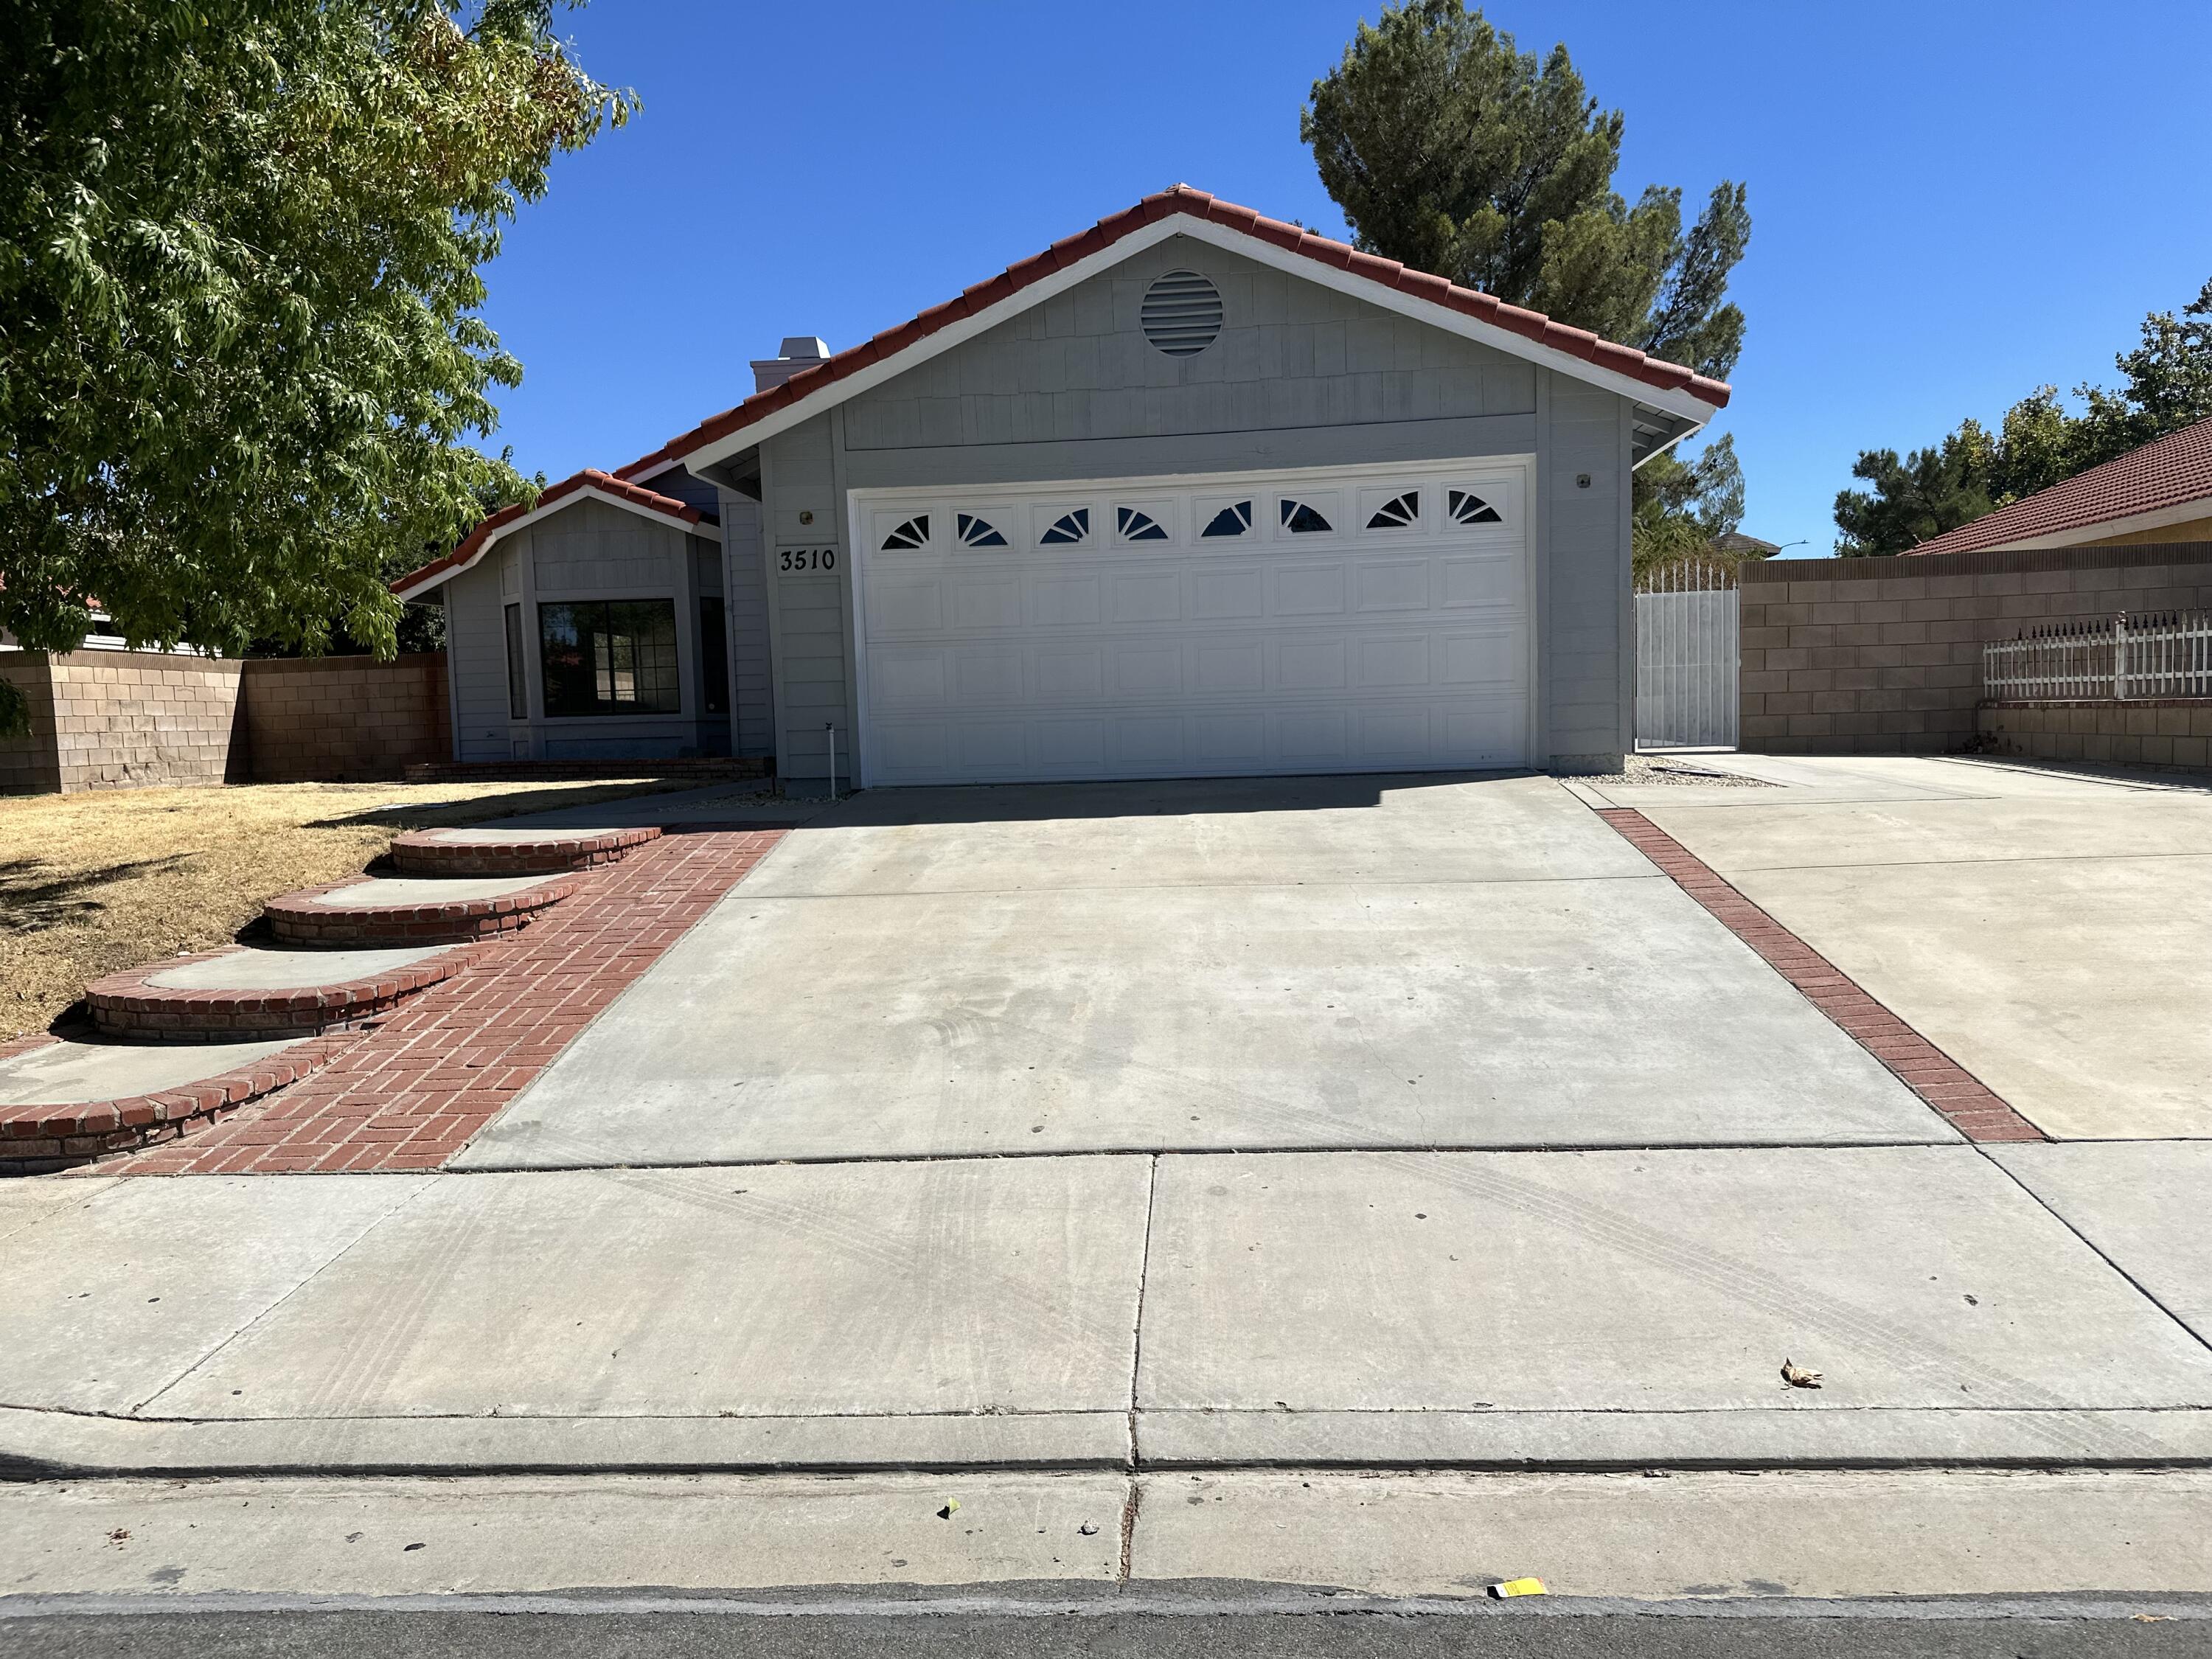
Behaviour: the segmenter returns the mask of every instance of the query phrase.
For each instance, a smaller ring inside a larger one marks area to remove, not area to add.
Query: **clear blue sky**
[[[525,209],[491,270],[488,319],[526,365],[498,435],[527,471],[620,465],[750,391],[749,361],[796,332],[849,345],[1176,180],[1340,236],[1345,229],[1297,135],[1299,105],[1371,8],[1322,0],[1181,3],[733,4],[710,0],[601,0],[562,21],[592,73],[641,94],[642,114],[556,169],[550,197]],[[1526,49],[1565,41],[1596,97],[1627,114],[1621,190],[1678,184],[1694,202],[1723,176],[1747,182],[1755,234],[1734,288],[1750,328],[1723,429],[1733,429],[1748,478],[1747,532],[1822,555],[1833,539],[1831,504],[1860,447],[1929,442],[1968,413],[1990,418],[2039,383],[2105,380],[2147,310],[2179,307],[2212,275],[2212,176],[2205,133],[2212,10],[2206,0],[1813,4],[1507,3],[1487,9]]]

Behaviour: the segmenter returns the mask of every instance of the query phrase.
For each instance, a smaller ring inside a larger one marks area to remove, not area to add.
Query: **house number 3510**
[[[836,566],[836,551],[834,548],[779,549],[779,570],[785,572],[824,571],[834,570]]]

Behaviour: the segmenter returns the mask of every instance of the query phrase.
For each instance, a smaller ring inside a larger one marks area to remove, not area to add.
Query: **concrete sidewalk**
[[[1693,1152],[1103,1156],[405,1176],[89,1181],[0,1188],[10,1289],[0,1325],[0,1459],[21,1469],[86,1473],[659,1468],[1225,1467],[1265,1463],[1592,1467],[2212,1462],[2212,1351],[2118,1267],[2155,1246],[2115,1233],[2100,1252],[1973,1147]],[[1783,1358],[1827,1373],[1818,1392],[1784,1387]]]

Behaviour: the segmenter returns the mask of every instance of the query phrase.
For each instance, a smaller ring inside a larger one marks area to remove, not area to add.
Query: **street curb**
[[[1986,1411],[1793,1408],[1695,1413],[1542,1412],[1429,1413],[1140,1412],[1133,1461],[1127,1413],[817,1417],[382,1418],[191,1420],[135,1419],[0,1407],[0,1481],[94,1478],[291,1475],[1132,1471],[1340,1468],[1581,1473],[1662,1469],[2138,1468],[2212,1466],[2212,1409]]]

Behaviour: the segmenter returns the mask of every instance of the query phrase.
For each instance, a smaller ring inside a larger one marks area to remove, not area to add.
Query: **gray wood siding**
[[[730,633],[730,658],[733,684],[732,752],[742,757],[772,756],[775,751],[768,603],[769,591],[762,538],[762,514],[757,502],[726,489],[720,496],[720,514],[724,535],[723,582]]]
[[[1186,237],[1175,237],[844,405],[848,452],[1138,439],[1528,415],[1534,410],[1534,369],[1527,362]],[[1138,325],[1143,292],[1161,273],[1181,268],[1202,271],[1222,292],[1224,328],[1214,345],[1190,358],[1170,358],[1149,345]],[[1304,464],[1267,453],[1252,459],[1252,466]],[[1217,471],[1210,459],[1176,470]]]
[[[828,777],[828,726],[836,727],[841,757],[849,757],[852,730],[850,560],[844,528],[834,411],[778,436],[763,447],[763,483],[769,507],[766,570],[777,672],[774,696],[780,776],[817,782]],[[779,552],[802,548],[835,548],[839,556],[835,573],[786,572],[777,568]],[[849,777],[849,760],[840,758],[840,776]]]
[[[545,518],[528,530],[538,595],[588,594],[612,596],[681,596],[686,592],[685,560],[689,538],[680,526],[652,521],[639,514],[589,500]]]
[[[512,758],[514,735],[528,729],[510,722],[502,607],[510,599],[501,589],[505,561],[489,558],[444,585],[459,761],[500,761]]]
[[[1627,402],[1617,396],[1561,375],[1550,373],[1540,429],[1538,482],[1543,520],[1537,567],[1544,588],[1540,630],[1547,727],[1542,748],[1560,769],[1611,769],[1632,744],[1633,642],[1629,625],[1632,590],[1628,537]]]

